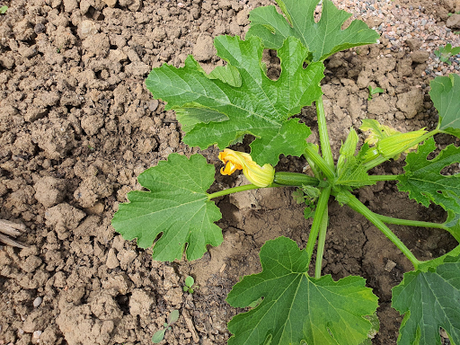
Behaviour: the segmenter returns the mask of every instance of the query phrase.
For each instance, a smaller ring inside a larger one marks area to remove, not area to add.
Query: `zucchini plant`
[[[242,170],[250,184],[211,193],[207,192],[214,181],[215,169],[200,153],[188,157],[174,153],[139,175],[138,181],[147,191],[129,191],[127,203],[121,204],[112,221],[113,227],[127,240],[137,239],[137,245],[142,248],[153,247],[153,260],[171,261],[182,258],[184,251],[188,260],[198,259],[205,253],[207,245],[217,246],[223,241],[222,230],[215,224],[222,216],[213,199],[224,195],[257,188],[299,187],[296,197],[307,201],[305,216],[314,216],[306,248],[300,250],[294,241],[285,237],[267,241],[260,250],[261,273],[245,277],[234,286],[227,299],[231,306],[250,309],[235,316],[227,325],[231,334],[228,344],[363,344],[375,333],[378,299],[361,276],[348,276],[335,282],[330,275],[323,275],[321,270],[328,225],[328,203],[331,198],[363,215],[380,230],[412,263],[413,271],[405,273],[402,282],[393,289],[392,306],[404,316],[398,340],[399,344],[441,344],[440,328],[445,330],[453,344],[460,344],[460,246],[440,257],[426,261],[420,261],[386,224],[392,224],[443,229],[460,241],[460,173],[447,176],[441,173],[444,168],[460,164],[460,148],[451,144],[432,157],[436,148],[434,134],[445,133],[460,138],[460,76],[438,77],[431,82],[430,96],[439,114],[438,126],[429,132],[424,129],[403,133],[369,119],[364,120],[360,130],[369,134],[363,145],[358,147],[358,132],[352,128],[340,149],[338,161],[334,161],[329,139],[320,83],[324,75],[324,60],[338,51],[377,42],[379,35],[360,20],[355,20],[344,30],[341,26],[352,14],[337,9],[330,0],[323,0],[321,19],[315,22],[314,12],[320,0],[277,0],[281,13],[273,6],[255,8],[250,14],[251,26],[244,41],[240,37],[218,36],[214,41],[218,56],[227,63],[207,74],[192,56],[188,56],[182,69],[165,64],[152,70],[145,83],[154,97],[168,103],[166,109],[174,109],[185,134],[183,142],[204,149],[215,144],[221,149],[222,175]],[[426,207],[433,203],[445,209],[448,218],[443,224],[392,218],[373,212],[356,198],[352,191],[379,181],[396,181],[399,190]],[[313,174],[282,172],[274,170],[281,154],[305,157]],[[306,142],[312,130],[295,117],[303,107],[316,104],[320,147]],[[268,79],[262,57],[263,49],[275,49],[281,62],[281,73],[277,80]],[[399,175],[381,175],[370,173],[373,167],[406,154],[404,173]],[[249,134],[255,138],[250,145],[250,155],[227,148]],[[315,269],[312,277],[308,272],[313,260]],[[316,246],[316,260],[312,259]]]

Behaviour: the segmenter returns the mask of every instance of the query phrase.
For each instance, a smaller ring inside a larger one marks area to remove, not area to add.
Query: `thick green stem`
[[[328,202],[331,192],[331,187],[327,187],[322,190],[320,197],[319,196],[314,219],[310,232],[306,248],[306,250],[308,257],[308,266],[310,263],[314,248],[318,235],[320,229],[323,221],[323,215],[327,210],[327,206]]]
[[[262,188],[252,184],[247,184],[249,185],[244,185],[227,189],[210,194],[208,194],[208,200],[222,196],[223,196],[239,192],[244,191]]]
[[[404,219],[395,218],[382,215],[374,213],[381,221],[387,224],[391,224],[407,226],[421,227],[442,229],[447,231],[451,230],[448,227],[443,224],[439,223],[434,223],[430,222],[420,221]]]
[[[414,266],[415,269],[417,269],[421,262],[417,259],[407,247],[383,222],[376,214],[369,209],[363,204],[353,195],[349,192],[344,192],[347,199],[347,204],[353,209],[364,216],[372,223],[391,241],[396,245],[411,262]]]
[[[370,175],[368,176],[371,181],[389,181],[398,180],[399,175]]]
[[[306,175],[306,174],[290,172],[276,172],[274,178],[274,184],[278,185],[287,186],[294,186],[301,187],[305,185],[317,186],[319,184],[319,180],[317,178]]]
[[[416,145],[440,132],[437,128],[434,130],[426,133],[409,144],[408,144],[402,148],[401,149],[399,153],[406,151]],[[392,158],[393,157],[389,157],[379,156],[378,157],[364,164],[365,170],[369,170],[379,165]]]
[[[313,145],[307,145],[307,147],[305,151],[305,153],[308,157],[310,159],[314,162],[315,166],[319,168],[329,180],[333,180],[335,177],[335,175],[333,167],[329,166],[324,158],[320,156],[318,152],[317,153]]]
[[[325,114],[323,100],[321,95],[317,101],[316,100],[317,116],[318,128],[322,155],[328,166],[332,169],[334,165],[334,162],[330,143],[328,133]]]
[[[322,263],[324,252],[325,243],[328,224],[328,208],[326,204],[326,208],[321,220],[320,227],[318,241],[316,254],[315,271],[315,278],[319,279],[321,276],[322,267]]]

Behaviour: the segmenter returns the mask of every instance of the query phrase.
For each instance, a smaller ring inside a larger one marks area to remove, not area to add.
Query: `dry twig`
[[[20,236],[19,235],[26,230],[25,224],[19,224],[9,221],[0,219],[0,242],[12,246],[20,248],[26,248],[25,245],[11,238],[12,237]]]

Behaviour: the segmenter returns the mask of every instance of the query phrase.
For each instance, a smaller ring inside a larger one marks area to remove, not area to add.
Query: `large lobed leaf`
[[[409,197],[428,207],[431,201],[456,215],[460,215],[460,173],[450,176],[446,176],[441,174],[442,169],[456,163],[460,163],[460,148],[450,145],[440,152],[436,157],[431,160],[427,160],[428,155],[435,150],[436,146],[433,138],[429,138],[424,144],[419,146],[417,152],[409,153],[406,159],[405,174],[398,176],[398,189],[409,193]],[[452,221],[445,225],[452,226],[459,220],[451,215]]]
[[[425,272],[419,271],[405,273],[403,281],[393,289],[393,299],[392,306],[405,316],[401,325],[398,345],[416,345],[421,344],[442,345],[439,333],[441,327],[445,330],[454,344],[460,344],[460,256],[445,258],[444,262],[435,269],[431,269]]]
[[[374,43],[379,39],[378,33],[370,29],[362,20],[355,20],[343,31],[342,26],[351,15],[345,11],[337,9],[331,0],[324,0],[322,4],[322,12],[320,20],[316,23],[313,15],[320,0],[276,0],[279,6],[286,17],[278,13],[274,6],[259,7],[250,12],[251,26],[246,37],[256,36],[262,39],[265,47],[272,49],[279,49],[287,37],[292,36],[297,37],[308,49],[312,54],[309,61],[322,61],[336,52],[357,46]]]
[[[460,138],[460,76],[456,74],[452,74],[448,77],[436,77],[430,84],[431,89],[429,94],[439,114],[439,121],[438,128],[443,132],[454,135]]]
[[[252,145],[251,157],[260,165],[267,163],[274,165],[278,162],[280,154],[291,155],[302,155],[306,147],[306,139],[312,131],[296,119],[288,119],[293,115],[298,114],[303,106],[309,105],[322,94],[319,84],[323,76],[324,67],[322,63],[313,63],[304,68],[303,63],[308,54],[307,50],[295,37],[288,37],[278,52],[281,63],[281,73],[279,79],[275,81],[268,78],[261,62],[263,49],[259,38],[253,37],[243,42],[239,37],[219,36],[214,41],[218,56],[228,62],[227,67],[221,67],[210,75],[206,74],[192,56],[187,57],[184,68],[176,68],[167,64],[152,70],[145,83],[154,97],[168,102],[167,109],[175,109],[186,134],[183,141],[189,145],[204,148],[217,144],[221,149],[226,147],[246,134],[253,134],[256,138]]]
[[[206,159],[200,155],[193,155],[189,158],[178,154],[171,154],[166,161],[160,161],[158,165],[143,172],[138,178],[139,183],[150,191],[133,191],[128,193],[129,203],[120,204],[119,209],[114,216],[112,222],[113,227],[127,240],[137,239],[138,246],[144,248],[150,247],[158,235],[162,234],[153,247],[153,260],[170,261],[181,258],[186,245],[187,259],[192,260],[200,258],[205,252],[208,244],[215,246],[219,245],[223,240],[221,229],[213,223],[221,218],[221,213],[213,201],[209,201],[206,191],[214,181],[215,170],[213,165],[206,163]]]
[[[246,307],[258,299],[263,298],[260,305],[246,313],[239,314],[229,322],[228,327],[233,334],[228,343],[231,345],[240,344],[254,345],[265,344],[267,340],[272,345],[299,344],[302,340],[308,344],[342,344],[359,344],[367,338],[374,328],[367,317],[373,314],[378,306],[377,299],[370,288],[365,288],[365,279],[351,275],[336,282],[329,275],[316,279],[308,276],[308,256],[306,252],[299,249],[294,241],[284,237],[265,242],[260,252],[260,258],[263,269],[261,273],[244,277],[242,281],[236,284],[226,299],[233,307]]]

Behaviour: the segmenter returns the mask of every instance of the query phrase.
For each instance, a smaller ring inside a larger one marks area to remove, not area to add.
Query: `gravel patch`
[[[421,4],[417,6],[396,4],[390,0],[371,0],[369,1],[334,1],[337,7],[353,14],[353,18],[358,18],[363,20],[380,34],[382,38],[388,40],[387,47],[388,53],[392,52],[405,51],[409,52],[414,49],[413,42],[419,42],[415,48],[429,53],[429,57],[426,62],[427,66],[421,76],[430,75],[434,77],[438,75],[447,75],[451,73],[459,73],[460,69],[460,54],[453,56],[450,60],[452,65],[442,62],[433,52],[449,43],[454,47],[460,46],[460,31],[453,30],[447,27],[445,22],[437,22],[434,16],[428,12]]]

